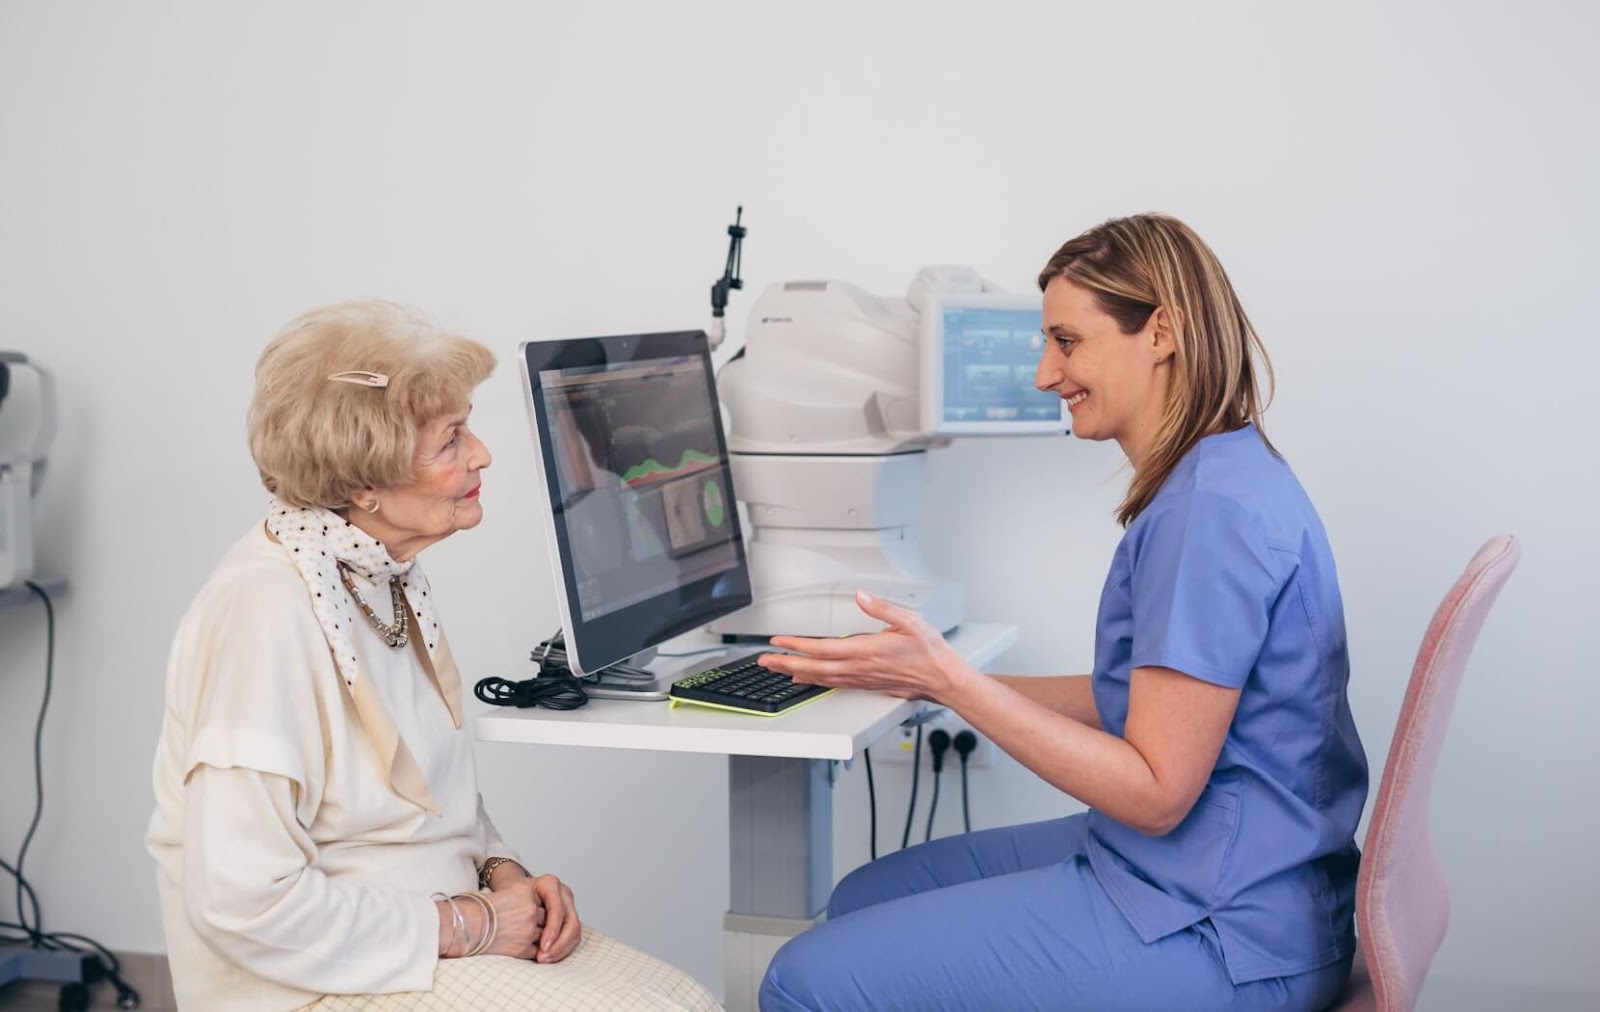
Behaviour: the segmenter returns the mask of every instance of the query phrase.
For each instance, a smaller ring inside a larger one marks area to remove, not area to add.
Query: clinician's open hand
[[[862,592],[857,592],[857,603],[863,612],[888,626],[882,632],[838,638],[773,637],[771,645],[792,654],[763,654],[758,662],[766,668],[790,675],[798,683],[881,691],[901,698],[943,701],[960,680],[977,674],[918,614]]]

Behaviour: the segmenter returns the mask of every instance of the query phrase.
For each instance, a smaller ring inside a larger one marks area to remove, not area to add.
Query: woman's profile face
[[[1170,354],[1170,345],[1163,351],[1156,332],[1161,311],[1157,310],[1137,334],[1124,334],[1113,317],[1101,310],[1092,292],[1060,275],[1048,282],[1043,299],[1043,329],[1047,340],[1036,371],[1036,388],[1056,393],[1069,404],[1074,435],[1091,440],[1117,439],[1127,449],[1129,439],[1160,420],[1167,394],[1166,370],[1157,368],[1164,354]]]
[[[403,538],[441,539],[449,534],[477,526],[483,517],[480,472],[493,461],[488,449],[467,426],[470,408],[423,424],[417,436],[413,483],[374,491],[383,523]]]

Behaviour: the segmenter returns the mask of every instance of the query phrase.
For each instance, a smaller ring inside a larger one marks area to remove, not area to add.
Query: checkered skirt
[[[373,995],[330,995],[304,1007],[301,1012],[523,1012],[527,1010],[562,1012],[720,1012],[721,1007],[704,987],[681,970],[586,927],[580,945],[560,963],[546,964],[493,955],[438,961],[432,991]]]

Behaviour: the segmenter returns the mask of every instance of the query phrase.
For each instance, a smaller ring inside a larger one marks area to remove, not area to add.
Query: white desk
[[[757,991],[771,957],[786,939],[812,926],[825,907],[833,880],[830,761],[847,760],[927,705],[879,694],[841,690],[785,715],[767,718],[686,706],[673,709],[665,702],[594,700],[576,711],[501,710],[476,718],[476,736],[480,741],[671,751],[729,755],[730,780],[730,908],[725,917],[725,1004],[729,1012],[755,1012]],[[958,627],[947,640],[971,665],[984,668],[1017,641],[1016,626],[972,623]],[[710,655],[672,661],[684,674],[708,666],[716,657]],[[755,646],[733,647],[747,653]]]

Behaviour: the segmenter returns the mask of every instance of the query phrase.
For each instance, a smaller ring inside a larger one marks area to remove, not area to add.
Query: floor
[[[118,953],[124,979],[141,995],[140,1012],[177,1012],[165,955],[142,953]],[[0,1012],[55,1012],[59,1007],[60,984],[18,981],[0,989]],[[90,987],[91,1003],[89,1008],[96,1011],[117,1009],[116,992],[109,982],[102,981]]]

